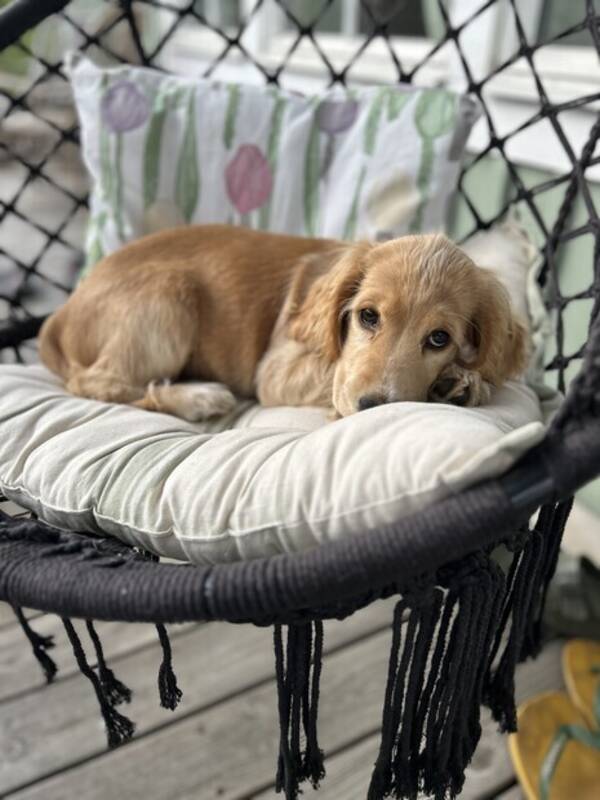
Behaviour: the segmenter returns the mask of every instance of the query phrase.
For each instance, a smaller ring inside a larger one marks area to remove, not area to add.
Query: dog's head
[[[461,249],[441,235],[405,236],[382,244],[359,243],[342,248],[338,253],[319,255],[324,273],[318,278],[290,318],[289,334],[317,350],[334,366],[333,405],[342,416],[382,403],[398,401],[425,401],[432,386],[445,368],[454,363],[478,372],[485,381],[497,386],[524,369],[527,353],[527,336],[524,326],[513,316],[507,291],[490,272],[476,266]]]

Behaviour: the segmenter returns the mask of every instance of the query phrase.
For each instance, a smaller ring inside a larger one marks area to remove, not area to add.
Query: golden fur
[[[434,399],[476,405],[487,400],[490,388],[523,371],[528,350],[525,329],[512,313],[507,293],[495,277],[475,264],[456,246],[440,235],[409,236],[383,243],[352,243],[269,234],[242,228],[214,225],[179,228],[151,235],[130,244],[102,260],[56,313],[45,322],[40,334],[41,360],[64,380],[69,391],[77,395],[170,413],[193,420],[227,412],[234,404],[234,396],[256,396],[263,405],[322,405],[342,416],[381,402]],[[432,348],[427,337],[437,329],[450,335],[448,346]],[[378,324],[366,326],[364,316],[376,313]]]

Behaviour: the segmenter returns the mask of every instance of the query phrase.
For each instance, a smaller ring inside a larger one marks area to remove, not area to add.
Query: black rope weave
[[[46,15],[61,8],[55,15],[66,29],[81,37],[80,51],[100,52],[113,61],[122,61],[124,50],[132,62],[164,69],[162,54],[185,30],[210,31],[222,49],[203,69],[203,76],[215,75],[221,66],[235,58],[261,74],[267,83],[284,83],[294,55],[302,44],[309,42],[324,71],[326,84],[345,84],[373,41],[382,42],[399,82],[419,82],[423,71],[441,51],[455,53],[461,65],[465,88],[479,99],[488,131],[488,144],[463,168],[458,190],[473,219],[473,230],[489,228],[513,205],[526,208],[539,233],[544,264],[540,280],[549,287],[547,299],[555,320],[556,349],[546,368],[555,374],[558,387],[565,389],[567,368],[582,358],[585,341],[566,353],[565,316],[571,303],[597,297],[600,232],[599,217],[586,178],[586,168],[600,164],[600,155],[596,152],[600,129],[600,120],[591,126],[588,139],[579,153],[572,150],[560,115],[576,109],[590,108],[600,100],[600,91],[556,103],[550,98],[534,62],[540,49],[561,43],[574,34],[588,33],[590,45],[600,52],[600,16],[592,0],[581,2],[581,20],[544,41],[532,42],[528,38],[515,0],[509,0],[509,25],[516,42],[513,53],[482,76],[475,76],[461,45],[461,37],[480,17],[491,12],[499,0],[487,0],[458,25],[453,25],[443,0],[437,1],[445,32],[418,63],[406,67],[400,43],[387,33],[397,14],[393,5],[361,0],[361,12],[368,29],[348,63],[335,66],[321,43],[319,27],[328,11],[340,0],[324,0],[312,20],[300,19],[284,0],[269,0],[279,7],[292,34],[289,48],[277,65],[266,64],[247,46],[247,30],[269,3],[259,0],[234,28],[223,29],[211,22],[194,1],[144,0],[137,2],[105,2],[106,15],[95,31],[68,4],[60,1],[47,4]],[[42,309],[51,312],[71,288],[81,259],[80,244],[66,234],[75,217],[87,207],[86,195],[71,191],[56,176],[55,166],[66,143],[78,144],[77,124],[61,126],[41,108],[36,94],[50,85],[66,82],[61,63],[50,63],[39,53],[34,53],[24,34],[31,19],[32,24],[44,17],[38,4],[22,0],[0,13],[0,49],[10,43],[31,58],[37,69],[24,90],[11,92],[0,86],[0,113],[7,124],[20,115],[43,126],[52,141],[40,157],[21,152],[17,144],[0,138],[0,160],[20,166],[24,174],[12,197],[0,199],[0,257],[7,265],[0,278],[0,317],[11,324],[38,315],[45,287],[52,290],[53,302]],[[509,152],[513,138],[547,120],[570,166],[566,172],[527,186]],[[501,133],[487,95],[491,82],[515,65],[526,65],[537,93],[538,110],[512,130]],[[469,179],[478,164],[489,155],[503,162],[511,187],[505,203],[490,217],[479,212],[477,202],[469,193]],[[28,188],[39,179],[61,195],[66,204],[63,220],[53,231],[21,211],[21,203]],[[570,242],[590,235],[595,243],[594,264],[578,265],[578,269],[588,268],[588,286],[568,296],[560,290],[559,271]],[[19,254],[4,249],[2,228],[17,220],[44,242],[30,259],[23,260]],[[53,278],[45,269],[54,245],[60,245],[73,264],[68,281]],[[171,20],[155,43],[145,43],[143,19],[152,8],[168,14]],[[0,334],[0,359],[31,360],[27,347]],[[540,204],[542,197],[559,187],[564,195],[554,220],[545,220]],[[586,217],[575,228],[570,224],[576,206],[584,208]],[[596,318],[597,302],[590,318]]]
[[[88,634],[91,640],[96,654],[98,675],[104,696],[111,705],[114,706],[131,701],[132,694],[131,690],[116,677],[111,669],[107,666],[101,642],[92,621],[86,619],[86,626]]]
[[[285,792],[286,800],[296,800],[300,791],[300,783],[308,779],[315,790],[325,775],[322,752],[317,741],[317,725],[320,677],[322,663],[323,633],[322,621],[288,625],[286,645],[284,649],[282,625],[274,625],[274,643],[280,729],[280,745],[276,779],[276,792]],[[302,731],[304,735],[304,751],[301,747]]]
[[[167,631],[163,624],[157,624],[156,628],[163,653],[163,660],[159,668],[158,681],[160,703],[162,707],[172,711],[178,706],[183,694],[177,684],[177,680],[172,665],[172,653],[171,646]]]
[[[174,710],[181,696],[172,667],[171,647],[163,623],[197,619],[223,619],[275,625],[275,656],[281,733],[276,787],[294,800],[306,779],[316,787],[324,774],[323,757],[316,735],[323,639],[321,618],[346,616],[376,598],[398,593],[382,723],[381,745],[369,791],[369,800],[391,796],[413,798],[420,791],[439,799],[458,794],[481,731],[478,709],[487,702],[503,730],[515,729],[514,672],[517,663],[540,649],[543,600],[554,569],[573,491],[600,472],[600,222],[586,172],[599,164],[600,120],[594,110],[600,90],[564,101],[552,100],[535,64],[539,50],[585,33],[600,55],[600,15],[592,0],[581,1],[581,20],[546,41],[529,41],[515,0],[505,2],[516,43],[513,53],[482,76],[475,73],[461,44],[462,35],[502,0],[483,0],[472,15],[455,26],[443,0],[438,0],[444,33],[418,63],[407,66],[400,42],[388,33],[396,12],[392,4],[361,0],[361,11],[368,28],[347,63],[333,63],[318,28],[337,0],[323,0],[313,20],[300,19],[285,0],[270,0],[282,11],[291,34],[287,51],[277,65],[266,61],[249,46],[247,32],[269,1],[261,0],[231,29],[212,24],[193,0],[146,0],[97,3],[103,14],[95,29],[65,0],[17,0],[0,12],[0,50],[11,45],[35,66],[16,88],[0,84],[0,171],[12,169],[11,191],[0,194],[0,363],[35,359],[32,343],[44,317],[67,297],[82,261],[81,225],[87,210],[87,189],[80,165],[75,187],[65,179],[62,159],[77,152],[80,138],[61,65],[34,51],[26,29],[49,15],[80,38],[80,51],[164,69],[166,49],[189,31],[210,32],[220,49],[203,67],[203,75],[218,77],[221,67],[234,60],[261,74],[267,84],[284,85],[299,47],[307,43],[322,66],[325,85],[352,83],[353,70],[374,41],[383,46],[399,82],[418,82],[441,51],[457,57],[466,89],[481,102],[488,141],[460,172],[459,194],[472,219],[472,231],[488,228],[514,206],[525,209],[537,231],[543,263],[540,279],[554,321],[555,347],[546,367],[563,390],[578,363],[583,364],[545,441],[500,481],[490,481],[386,527],[306,553],[205,569],[159,564],[120,543],[62,532],[33,519],[11,520],[0,512],[0,597],[11,603],[49,682],[57,669],[47,652],[53,642],[34,632],[19,608],[35,606],[60,614],[79,667],[95,689],[111,747],[131,737],[134,724],[115,709],[131,695],[108,666],[92,618],[154,621],[163,653],[158,682],[161,705]],[[530,184],[511,154],[514,138],[546,122],[569,166],[564,172]],[[529,71],[538,105],[529,118],[503,133],[490,99],[491,82],[517,65]],[[484,212],[468,186],[478,167],[487,157],[504,167],[511,188],[494,213]],[[569,295],[562,287],[568,247],[586,236],[594,242],[591,261],[576,265],[583,278]],[[63,210],[51,226],[28,211],[27,197],[41,188],[52,193]],[[569,308],[581,301],[592,301],[589,336],[575,346],[567,328]],[[576,152],[565,131],[564,115],[577,110],[592,111],[588,138]],[[171,19],[157,40],[149,44],[144,29],[144,13],[158,10]],[[510,571],[505,578],[489,555],[500,541],[515,551]],[[70,616],[84,618],[98,666],[91,667]],[[554,217],[545,216],[543,201],[551,191],[562,194]],[[41,145],[18,134],[20,124],[41,132]],[[9,241],[17,227],[24,247],[13,253]],[[532,531],[525,522],[541,503],[543,507]],[[57,117],[47,112],[50,100],[64,112]],[[61,252],[62,270],[55,271],[56,252]]]
[[[114,748],[122,744],[133,736],[136,727],[128,718],[116,711],[115,705],[124,699],[123,693],[114,694],[111,686],[107,694],[105,685],[92,668],[87,660],[86,655],[78,635],[71,621],[63,617],[63,624],[74,653],[78,666],[83,675],[89,680],[94,689],[106,727],[108,744],[109,748]]]
[[[42,668],[47,683],[52,683],[57,672],[57,666],[53,659],[46,652],[54,647],[53,636],[43,636],[34,631],[20,607],[13,607],[14,613],[26,636],[32,648],[33,653]]]

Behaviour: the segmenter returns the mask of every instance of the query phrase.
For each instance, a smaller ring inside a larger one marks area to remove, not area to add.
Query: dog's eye
[[[445,347],[449,344],[450,340],[450,335],[446,331],[442,330],[435,330],[428,335],[426,342],[426,346],[433,348],[440,349]]]
[[[359,311],[359,319],[362,326],[369,329],[376,327],[379,321],[379,313],[375,310],[371,308],[365,308]]]

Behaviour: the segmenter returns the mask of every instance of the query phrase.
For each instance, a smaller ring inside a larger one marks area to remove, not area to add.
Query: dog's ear
[[[476,295],[476,309],[471,319],[467,335],[467,342],[461,350],[461,360],[464,365],[479,372],[485,380],[494,385],[498,386],[511,377],[517,377],[524,371],[529,356],[530,342],[526,327],[513,313],[508,292],[496,277],[488,270],[477,268]]]
[[[307,344],[332,363],[339,357],[345,336],[347,317],[346,305],[359,288],[365,271],[364,256],[372,245],[362,242],[355,244],[342,246],[338,249],[312,255],[304,258],[301,272],[292,290],[296,295],[290,309],[288,332],[291,337]]]

